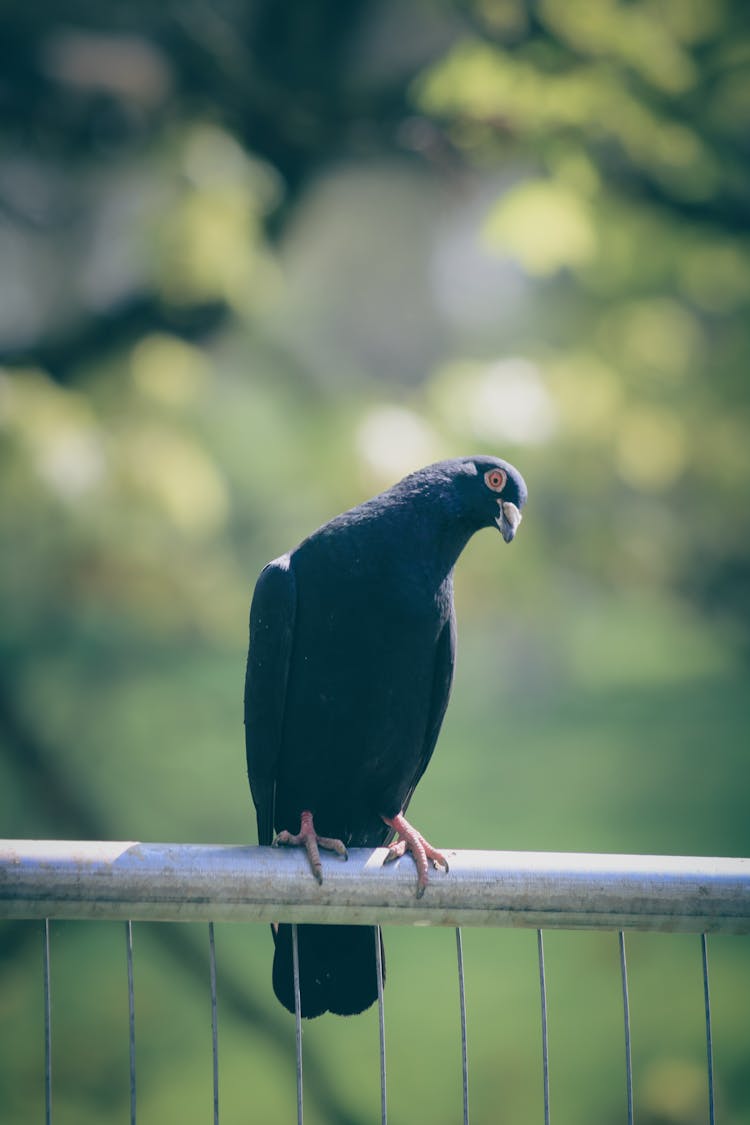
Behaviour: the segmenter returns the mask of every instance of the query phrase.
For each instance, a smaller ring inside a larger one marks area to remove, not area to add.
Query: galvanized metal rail
[[[273,921],[372,924],[380,982],[380,923],[455,926],[461,1022],[463,1122],[469,1124],[469,1081],[461,926],[517,926],[537,929],[545,1125],[550,1123],[549,1053],[543,928],[607,929],[618,933],[623,1001],[627,1125],[633,1125],[633,1084],[625,932],[631,929],[700,933],[706,1031],[709,1125],[714,1123],[714,1068],[706,934],[716,933],[750,934],[750,859],[472,851],[448,852],[450,872],[435,872],[423,899],[416,899],[414,866],[409,858],[385,865],[386,849],[353,849],[347,863],[326,856],[322,886],[311,878],[306,859],[300,852],[267,848],[138,843],[0,840],[0,917],[43,920],[43,966],[45,1025],[45,1121],[52,1123],[52,1056],[49,919],[120,919],[125,921],[130,1057],[130,1122],[136,1125],[135,1019],[132,920],[208,921],[214,1125],[219,1125],[219,1078],[214,921]],[[296,925],[292,925],[296,1010],[297,1122],[303,1125],[303,1069]],[[378,988],[381,1097],[381,1125],[388,1125],[383,987]]]
[[[125,920],[342,922],[370,924],[407,924],[663,930],[700,933],[750,933],[750,859],[526,852],[448,851],[450,873],[434,872],[423,899],[415,898],[415,869],[410,857],[385,865],[385,849],[352,849],[348,861],[326,856],[322,886],[310,877],[305,856],[297,850],[252,847],[138,843],[0,840],[0,918],[104,918]]]

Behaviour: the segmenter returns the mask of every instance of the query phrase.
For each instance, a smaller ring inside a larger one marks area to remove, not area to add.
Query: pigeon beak
[[[495,521],[506,543],[510,543],[514,538],[519,525],[522,519],[522,515],[518,508],[511,501],[498,501],[500,514]]]

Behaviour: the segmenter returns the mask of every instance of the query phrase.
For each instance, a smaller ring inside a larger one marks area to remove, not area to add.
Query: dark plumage
[[[508,543],[514,537],[527,491],[521,475],[504,460],[482,456],[439,462],[410,475],[390,489],[328,522],[287,554],[266,565],[257,582],[250,614],[250,645],[244,694],[248,775],[257,814],[259,842],[305,843],[316,878],[322,879],[314,839],[323,847],[382,846],[399,833],[394,855],[409,847],[418,863],[418,895],[427,884],[427,860],[448,865],[401,817],[432,755],[449,698],[454,662],[453,567],[468,539],[480,528],[497,526]],[[327,1011],[350,1015],[369,1006],[378,995],[372,927],[327,927],[299,926],[302,1015],[311,1017]],[[274,991],[284,1006],[294,1012],[290,926],[275,928]]]

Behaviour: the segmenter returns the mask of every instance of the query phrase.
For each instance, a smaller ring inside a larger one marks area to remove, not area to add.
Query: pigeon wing
[[[266,845],[272,844],[274,828],[275,789],[284,722],[288,678],[291,660],[296,616],[296,586],[289,554],[270,562],[261,572],[256,585],[250,612],[250,640],[246,674],[244,703],[247,768],[252,796],[256,808],[259,844]]]
[[[450,615],[439,635],[436,646],[432,688],[428,718],[422,752],[417,769],[411,782],[403,806],[403,811],[407,808],[416,787],[432,757],[449,701],[454,671],[456,639],[456,625],[455,612],[452,606]]]

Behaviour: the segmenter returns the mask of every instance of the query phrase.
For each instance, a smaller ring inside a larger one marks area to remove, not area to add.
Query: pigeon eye
[[[492,469],[487,472],[484,477],[485,483],[492,491],[501,492],[506,484],[507,479],[507,475],[502,469]]]

